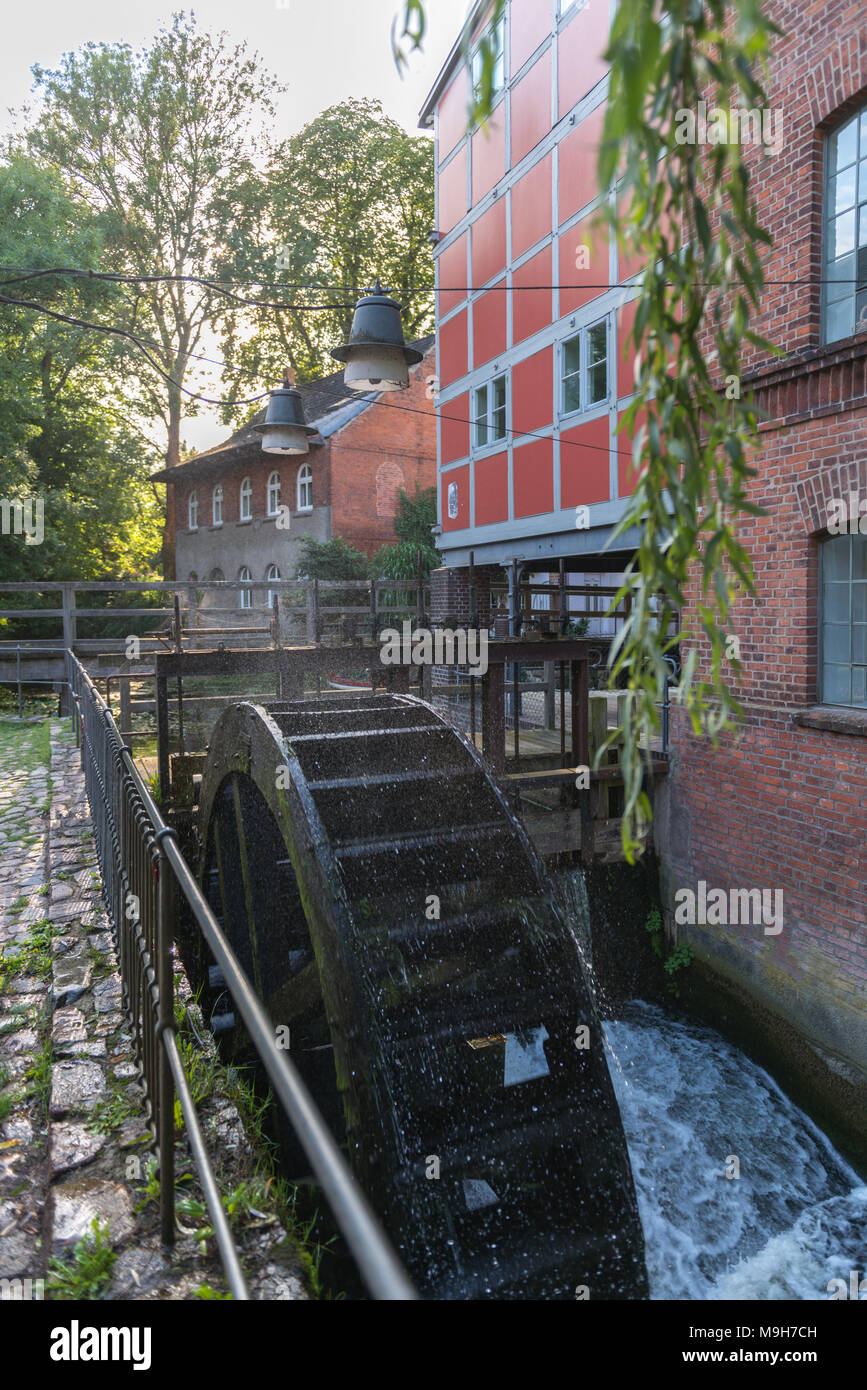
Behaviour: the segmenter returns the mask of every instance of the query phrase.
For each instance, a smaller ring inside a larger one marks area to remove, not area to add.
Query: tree
[[[265,181],[248,183],[243,196],[243,217],[234,226],[231,253],[222,266],[232,277],[271,280],[277,301],[298,304],[298,309],[256,311],[226,324],[224,354],[259,380],[279,380],[289,363],[299,380],[312,379],[337,370],[328,350],[349,336],[356,299],[378,279],[404,303],[404,334],[409,341],[432,331],[432,253],[428,240],[434,221],[433,145],[425,136],[410,136],[384,114],[380,102],[351,100],[326,110],[276,150]],[[246,395],[244,380],[228,383],[230,396]],[[311,304],[331,306],[321,311],[304,311]],[[227,411],[227,421],[247,412]],[[407,293],[416,284],[423,289]]]
[[[423,573],[427,576],[440,562],[440,556],[433,543],[431,528],[436,523],[436,487],[421,489],[416,485],[414,497],[410,498],[402,488],[398,490],[398,499],[393,526],[399,542],[381,547],[371,562],[371,571],[377,578],[390,578],[411,581],[417,579],[418,555],[421,551]]]
[[[65,55],[58,70],[32,69],[43,106],[27,137],[30,150],[42,163],[61,171],[77,194],[100,216],[106,233],[104,266],[142,278],[114,308],[123,324],[152,341],[158,371],[136,353],[128,363],[142,387],[141,410],[157,415],[165,429],[165,464],[172,467],[180,461],[182,418],[196,408],[183,400],[182,388],[204,326],[231,314],[231,302],[209,284],[189,284],[179,277],[209,277],[237,208],[238,191],[255,179],[253,124],[273,113],[272,94],[280,88],[242,44],[231,48],[222,34],[215,37],[197,30],[194,18],[180,14],[136,55],[128,45],[88,44],[78,52]],[[173,518],[168,517],[165,543],[166,573],[173,546]]]
[[[303,537],[301,541],[302,554],[297,565],[297,577],[324,580],[363,580],[368,578],[369,562],[364,554],[351,546],[343,537],[336,536],[328,541],[320,542],[311,537]]]
[[[11,296],[0,291],[0,497],[42,506],[42,539],[31,545],[15,533],[0,538],[3,577],[9,580],[100,579],[116,575],[149,577],[159,548],[160,507],[147,479],[154,457],[145,440],[129,423],[121,401],[113,400],[121,372],[121,356],[114,340],[4,300]],[[71,196],[58,171],[42,168],[18,151],[0,166],[0,264],[27,267],[37,279],[41,305],[72,318],[112,317],[120,290],[102,281],[45,274],[60,263],[92,268],[99,264],[105,237],[104,222],[88,206]],[[32,596],[23,597],[21,607],[35,607]],[[43,635],[28,621],[28,635]]]

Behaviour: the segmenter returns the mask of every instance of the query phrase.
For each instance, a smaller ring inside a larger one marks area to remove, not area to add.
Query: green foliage
[[[645,924],[645,928],[650,935],[652,950],[663,963],[663,968],[669,978],[666,986],[668,993],[676,997],[680,994],[679,984],[675,977],[679,972],[687,968],[694,958],[693,948],[686,942],[680,943],[670,952],[666,954],[662,917],[658,907],[654,906],[649,910]]]
[[[325,580],[363,580],[369,577],[369,563],[365,555],[352,547],[339,535],[323,543],[305,535],[301,541],[301,553],[298,563],[298,577]]]
[[[494,30],[505,14],[505,0],[494,0],[489,19],[478,45],[480,68],[477,83],[468,107],[467,125],[469,129],[478,124],[484,124],[491,113],[495,94],[493,88],[496,53]],[[401,29],[397,14],[392,25],[392,51],[398,71],[402,73],[409,65],[409,54],[422,48],[427,28],[426,0],[404,0]],[[473,27],[468,19],[461,34],[461,45],[465,64],[470,68]]]
[[[645,928],[651,936],[651,945],[654,952],[661,960],[664,956],[664,942],[662,918],[658,907],[654,906],[649,912],[645,924]]]
[[[432,548],[431,528],[436,524],[437,491],[435,486],[423,489],[416,485],[414,496],[410,497],[403,488],[399,488],[394,520],[394,530],[399,541],[410,543],[421,548]]]
[[[622,428],[629,436],[642,410],[648,422],[635,439],[632,456],[641,476],[616,536],[635,528],[641,538],[615,603],[631,594],[632,608],[610,649],[610,684],[633,692],[624,728],[616,732],[624,778],[623,846],[630,861],[638,852],[652,810],[641,783],[650,740],[660,729],[658,707],[667,670],[665,658],[680,643],[686,651],[679,696],[696,732],[717,735],[736,726],[741,712],[732,681],[740,671],[735,649],[726,650],[738,598],[754,591],[751,561],[737,535],[742,517],[762,514],[749,497],[750,452],[757,444],[757,415],[748,391],[727,399],[724,385],[741,380],[741,346],[745,341],[770,354],[778,351],[748,327],[764,281],[758,248],[771,240],[760,224],[741,145],[677,143],[677,110],[695,110],[700,99],[724,109],[735,103],[761,108],[767,100],[753,69],[766,61],[773,27],[756,0],[738,5],[735,24],[725,0],[673,0],[666,7],[669,22],[661,25],[658,9],[642,0],[622,0],[614,20],[608,52],[611,74],[599,168],[600,188],[617,187],[617,200],[609,199],[601,209],[627,252],[645,262],[632,337],[637,350],[635,398],[623,417]],[[686,610],[688,621],[679,634],[673,623]]]
[[[249,311],[226,322],[223,350],[227,358],[252,374],[226,381],[225,392],[232,400],[249,395],[249,380],[279,381],[288,362],[299,380],[315,379],[338,369],[329,349],[349,335],[356,299],[378,279],[404,304],[403,327],[408,342],[430,333],[433,327],[433,296],[427,289],[407,296],[402,287],[433,284],[433,259],[428,237],[434,222],[433,144],[423,136],[409,135],[385,114],[379,101],[349,99],[322,112],[297,134],[275,148],[266,173],[248,178],[240,197],[238,215],[227,230],[228,250],[220,264],[224,274],[241,279],[260,279],[276,288],[268,297],[295,305],[322,304],[324,309],[310,314],[297,309]],[[246,419],[250,409],[227,407],[225,421]]]
[[[45,1292],[47,1299],[62,1301],[90,1301],[100,1299],[108,1287],[117,1255],[111,1246],[110,1229],[107,1223],[103,1224],[95,1217],[91,1224],[91,1234],[81,1238],[74,1246],[71,1257],[52,1257],[49,1261],[49,1276]]]
[[[193,1297],[202,1300],[214,1300],[231,1301],[232,1295],[227,1292],[221,1292],[214,1289],[205,1282],[194,1291]]]

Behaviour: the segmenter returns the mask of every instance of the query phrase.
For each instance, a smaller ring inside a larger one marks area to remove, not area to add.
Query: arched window
[[[864,105],[827,137],[825,156],[826,181],[824,204],[824,337],[826,342],[833,342],[867,330],[867,105]]]
[[[252,591],[248,589],[242,589],[240,592],[240,608],[249,610],[252,606]],[[244,583],[252,580],[252,575],[250,571],[246,566],[242,566],[239,571],[238,576],[238,581]]]
[[[252,516],[252,484],[249,477],[245,477],[242,481],[240,488],[240,520],[250,520]]]
[[[267,581],[275,581],[281,578],[279,568],[275,563],[268,567],[265,577]],[[269,608],[274,606],[275,591],[269,590],[267,597],[267,603]]]
[[[271,473],[268,479],[267,490],[267,512],[268,516],[275,516],[279,513],[280,497],[280,474],[276,471]]]
[[[192,583],[196,583],[198,580],[198,576],[196,571],[190,571],[188,578],[188,582]]]
[[[312,484],[312,471],[310,465],[306,463],[299,468],[297,478],[297,511],[311,511],[313,507]]]
[[[209,576],[209,580],[212,582],[225,582],[225,577],[224,572],[218,567],[212,570]]]
[[[220,527],[223,523],[223,485],[218,485],[213,489],[212,504],[212,524]]]
[[[194,489],[189,495],[188,508],[188,524],[191,531],[198,529],[198,500],[197,493]]]

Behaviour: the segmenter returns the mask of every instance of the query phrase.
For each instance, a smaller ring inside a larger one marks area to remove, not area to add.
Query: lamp
[[[356,304],[351,332],[347,342],[331,350],[331,356],[345,363],[344,383],[355,391],[408,389],[409,383],[408,368],[422,360],[423,354],[405,344],[400,316],[402,306],[385,294],[377,280],[373,291],[360,299]]]
[[[253,429],[262,433],[262,449],[265,453],[295,455],[308,453],[308,437],[317,433],[316,427],[306,425],[301,395],[295,387],[291,370],[287,369],[282,387],[273,390],[270,394],[264,421],[253,425]]]

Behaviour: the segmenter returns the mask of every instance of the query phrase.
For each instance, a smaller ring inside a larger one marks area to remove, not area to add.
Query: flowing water
[[[655,1006],[635,1001],[605,1026],[610,1069],[626,1133],[644,1232],[652,1299],[829,1300],[829,1282],[838,1278],[850,1290],[853,1270],[867,1279],[867,1188],[815,1124],[785,1096],[771,1076],[710,1028],[672,1017]],[[735,1171],[734,1158],[739,1162],[739,1178],[725,1176]]]

